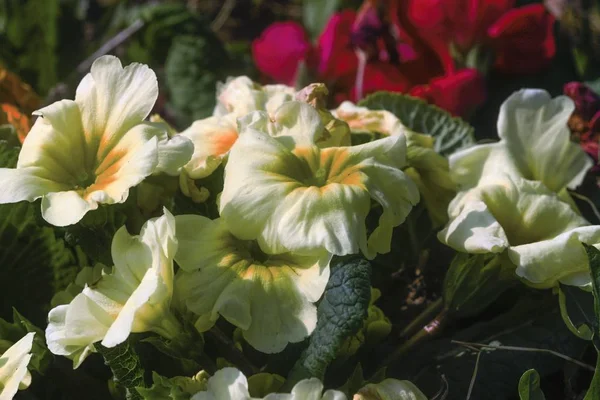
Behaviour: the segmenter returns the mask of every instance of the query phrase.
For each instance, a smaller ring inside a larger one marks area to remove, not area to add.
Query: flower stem
[[[443,298],[439,298],[430,304],[414,319],[402,330],[399,336],[404,338],[408,337],[416,332],[424,326],[435,314],[440,312],[443,307]]]
[[[236,348],[232,340],[216,326],[213,326],[210,330],[205,333],[211,336],[224,346],[221,346],[224,353],[224,357],[234,364],[247,376],[255,374],[260,370],[250,362],[241,351]]]
[[[404,343],[396,348],[382,363],[381,367],[386,366],[390,364],[416,346],[438,335],[443,329],[447,323],[449,314],[446,310],[442,310],[437,316]]]

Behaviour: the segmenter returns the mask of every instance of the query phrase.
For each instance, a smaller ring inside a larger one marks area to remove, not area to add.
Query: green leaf
[[[562,318],[566,325],[571,331],[575,335],[580,338],[586,340],[591,340],[593,336],[594,326],[597,326],[597,323],[594,311],[594,298],[593,294],[576,287],[560,284],[558,289],[559,303]]]
[[[202,335],[198,334],[193,327],[186,326],[187,329],[181,332],[178,336],[171,340],[158,336],[151,336],[142,340],[142,341],[150,344],[162,353],[178,361],[183,369],[184,373],[192,373],[201,369],[201,361],[205,361],[204,354],[204,339]]]
[[[386,378],[386,366],[380,369],[368,379],[365,379],[362,366],[359,362],[352,373],[343,385],[337,389],[343,392],[350,398],[360,390],[361,388],[370,383],[378,383],[382,381]]]
[[[600,251],[593,246],[582,243],[585,249],[589,262],[594,299],[594,307],[596,319],[596,323],[593,330],[593,336],[592,340],[597,351],[598,352],[596,370],[589,388],[584,400],[592,400],[600,398],[600,328],[597,323],[600,319]]]
[[[303,0],[302,4],[303,6],[303,25],[308,31],[311,37],[314,41],[321,34],[329,19],[336,11],[340,4],[340,0],[330,0],[326,1],[318,0]]]
[[[166,81],[170,96],[169,101],[170,110],[174,112],[181,126],[188,126],[191,122],[211,115],[215,104],[216,83],[226,78],[227,71],[224,67],[228,61],[228,56],[222,44],[215,36],[177,36],[170,49],[165,64]]]
[[[15,343],[30,332],[35,333],[32,349],[32,357],[30,362],[28,368],[36,371],[43,375],[53,359],[53,355],[48,351],[45,341],[45,336],[44,332],[19,313],[16,309],[13,309],[13,323],[10,323],[0,318],[0,341],[7,341],[11,345]],[[1,353],[7,349],[0,349]]]
[[[375,110],[379,109],[389,111],[398,117],[404,125],[413,131],[430,135],[436,138],[434,149],[441,154],[447,156],[460,149],[470,146],[475,143],[473,127],[465,121],[458,117],[454,117],[449,113],[435,106],[428,104],[423,100],[403,94],[384,92],[378,92],[368,96],[357,104]]]
[[[136,388],[145,387],[144,376],[144,370],[141,364],[139,356],[130,342],[131,338],[126,341],[112,348],[103,347],[100,343],[95,344],[96,349],[104,358],[106,366],[109,366],[113,374],[113,380],[118,384],[125,388],[127,400],[137,400],[143,398]]]
[[[480,254],[474,255],[463,253],[457,253],[452,262],[446,274],[443,287],[444,307],[456,316],[463,317],[475,315],[487,307],[504,291],[517,282],[515,278],[512,265],[507,261],[503,255],[494,255]]]
[[[453,340],[473,343],[488,344],[492,342],[501,346],[511,346],[535,349],[548,349],[578,360],[590,343],[574,336],[566,327],[562,320],[557,305],[556,296],[549,291],[533,291],[520,285],[513,288],[494,304],[495,310],[486,315],[497,315],[490,320],[480,318],[466,329],[452,332],[445,338],[430,342],[406,354],[398,363],[392,364],[388,367],[388,375],[410,380],[419,387],[441,386],[440,376],[444,375],[447,382],[448,392],[446,399],[464,399],[469,388],[478,354],[451,341]],[[508,350],[497,349],[492,351],[485,350],[481,353],[478,370],[474,383],[471,399],[484,400],[509,399],[515,396],[517,383],[524,372],[529,369],[535,369],[542,378],[565,369],[565,360],[550,354],[541,352]],[[519,299],[510,310],[499,312],[498,305]]]
[[[17,308],[39,325],[45,323],[50,301],[54,292],[67,286],[75,278],[78,268],[74,254],[65,245],[64,241],[56,236],[54,229],[44,224],[39,216],[39,203],[19,202],[21,203],[0,205],[0,274],[0,317],[6,318],[12,314],[12,307]],[[0,141],[0,167],[11,168],[15,166],[20,148],[10,146],[4,141]]]
[[[520,400],[545,400],[545,397],[543,393],[540,388],[540,377],[535,369],[529,369],[522,375],[520,379],[518,388]]]
[[[140,387],[135,388],[144,400],[189,400],[191,396],[201,391],[205,391],[207,387],[208,374],[202,371],[191,377],[178,376],[171,378],[166,378],[153,371],[153,385],[149,388]]]
[[[345,339],[355,334],[362,326],[367,314],[371,292],[371,267],[369,263],[362,259],[356,257],[351,259],[340,258],[332,262],[330,279],[326,287],[325,292],[317,311],[318,320],[317,325],[310,338],[308,347],[303,353],[292,369],[284,388],[289,389],[296,383],[304,378],[316,377],[322,380],[327,367],[335,358]]]

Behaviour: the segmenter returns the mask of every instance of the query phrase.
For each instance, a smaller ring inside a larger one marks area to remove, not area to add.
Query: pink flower
[[[429,84],[414,87],[410,92],[411,95],[422,98],[429,102],[438,106],[456,115],[465,117],[472,113],[476,107],[485,101],[486,97],[485,79],[481,73],[475,69],[470,68],[461,70],[445,76],[432,79]]]

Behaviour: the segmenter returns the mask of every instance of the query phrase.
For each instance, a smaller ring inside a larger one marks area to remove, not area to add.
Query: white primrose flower
[[[368,384],[359,390],[357,394],[354,395],[353,400],[427,400],[427,398],[416,385],[409,381],[405,380],[390,379],[386,379],[381,382],[376,384]]]
[[[246,76],[229,77],[226,82],[217,84],[217,103],[212,116],[224,116],[233,113],[236,117],[241,117],[253,111],[265,111],[272,114],[279,106],[285,102],[293,100],[296,92],[295,88],[285,85],[280,84],[268,85],[261,85],[253,81]]]
[[[248,386],[248,381],[242,372],[234,368],[223,368],[215,373],[208,381],[208,386],[206,391],[196,393],[190,400],[259,400],[261,399],[250,397]],[[300,381],[295,385],[290,394],[277,393],[273,393],[266,396],[262,400],[346,400],[347,398],[342,392],[334,390],[328,390],[323,394],[323,385],[317,377]]]
[[[455,153],[450,158],[450,167],[453,179],[464,189],[473,187],[493,176],[508,174],[512,176],[543,182],[546,187],[558,193],[567,188],[573,189],[581,183],[587,171],[594,164],[577,143],[571,142],[567,122],[574,109],[574,102],[564,95],[552,99],[545,90],[524,89],[511,95],[501,106],[497,125],[500,141],[496,143],[477,145]]]
[[[92,286],[87,286],[67,305],[61,305],[52,309],[49,314],[49,324],[46,330],[46,341],[51,352],[73,359],[75,369],[94,350],[93,343],[101,341],[102,346],[113,347],[125,341],[130,333],[151,331],[171,339],[179,333],[179,323],[170,311],[170,304],[173,293],[173,258],[177,250],[177,243],[174,218],[165,208],[163,216],[149,220],[143,226],[139,235],[133,236],[128,233],[125,227],[119,228],[112,241],[113,272],[109,274],[103,273],[101,279]]]
[[[134,63],[124,68],[116,57],[104,56],[97,59],[79,85],[74,100],[61,100],[33,113],[40,116],[25,139],[19,155],[16,169],[0,168],[0,204],[41,199],[42,217],[53,225],[64,226],[76,223],[89,211],[98,208],[99,204],[123,203],[127,198],[129,190],[151,174],[161,172],[176,174],[180,167],[188,162],[193,152],[193,144],[184,137],[169,139],[166,132],[156,124],[144,121],[150,112],[158,96],[158,86],[154,72],[146,66]]]
[[[185,167],[186,174],[192,179],[200,179],[210,175],[218,168],[225,159],[238,137],[237,119],[253,111],[261,110],[272,114],[283,102],[294,100],[295,88],[283,85],[259,85],[245,76],[235,78],[229,78],[225,84],[219,84],[217,90],[217,104],[214,111],[213,116],[196,121],[179,135],[187,138],[194,143],[194,153],[190,160]]]
[[[389,252],[393,227],[402,223],[412,208],[419,200],[419,193],[415,184],[401,170],[406,164],[406,139],[402,134],[357,146],[320,148],[315,144],[325,131],[318,112],[306,103],[290,102],[281,106],[277,112],[280,116],[278,122],[273,122],[268,114],[259,112],[252,113],[240,120],[241,136],[231,150],[225,172],[224,187],[220,200],[220,213],[234,235],[243,240],[257,239],[263,251],[269,254],[289,252],[308,254],[325,251],[337,255],[355,254],[361,251],[370,259],[377,254]],[[365,220],[371,208],[372,199],[384,208],[378,225],[368,238]]]
[[[587,256],[580,242],[600,247],[600,226],[592,226],[572,208],[570,204],[561,200],[559,196],[540,182],[507,176],[490,178],[475,188],[459,193],[449,206],[450,221],[444,229],[438,233],[438,238],[445,244],[459,251],[476,254],[487,253],[501,253],[506,251],[510,260],[516,269],[516,274],[524,279],[527,284],[540,288],[549,288],[561,283],[583,287],[590,285]]]
[[[34,333],[30,332],[13,345],[0,356],[0,400],[11,400],[16,394],[18,390],[22,390],[28,388],[31,383],[31,375],[27,368],[32,356],[31,352],[33,343]]]
[[[241,240],[232,235],[222,219],[211,220],[197,215],[181,215],[176,217],[179,246],[175,259],[181,268],[176,277],[175,288],[176,303],[181,304],[199,316],[196,326],[201,332],[211,328],[220,315],[241,330],[248,344],[265,353],[274,353],[283,350],[289,342],[300,342],[315,330],[317,319],[315,302],[322,296],[329,277],[329,262],[332,256],[327,253],[310,256],[304,256],[287,253],[272,255],[264,254],[255,241]]]

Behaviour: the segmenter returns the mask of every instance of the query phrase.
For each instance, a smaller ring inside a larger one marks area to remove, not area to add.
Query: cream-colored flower
[[[394,114],[385,110],[372,110],[365,107],[359,107],[347,101],[341,104],[333,113],[338,118],[348,123],[353,133],[368,133],[374,138],[385,136],[405,135],[407,139],[407,162],[408,166],[404,171],[417,185],[434,226],[439,226],[447,222],[447,206],[456,193],[456,186],[450,177],[449,164],[448,160],[434,150],[435,139],[429,135],[416,133],[407,128]]]
[[[254,82],[246,76],[230,77],[226,82],[217,84],[217,104],[213,113],[214,116],[224,116],[232,113],[236,117],[241,117],[253,111],[259,110],[271,113],[285,102],[293,100],[295,95],[296,91],[293,87],[279,84],[273,85],[261,85]]]
[[[549,189],[558,193],[567,188],[575,188],[581,183],[587,171],[593,165],[592,161],[578,145],[570,141],[570,132],[567,126],[567,122],[574,109],[573,101],[564,95],[552,99],[545,90],[524,89],[511,95],[501,106],[498,121],[499,142],[490,144],[477,145],[455,153],[450,158],[450,167],[453,179],[464,189],[474,187],[494,176],[505,175],[540,181]]]
[[[31,383],[31,375],[27,368],[32,356],[31,352],[33,343],[34,333],[30,332],[13,345],[0,356],[0,400],[11,400],[16,394],[18,390],[26,389]]]
[[[393,379],[386,379],[377,384],[369,384],[360,389],[358,393],[354,395],[353,400],[427,400],[427,398],[419,389],[419,388],[410,381]]]
[[[288,343],[302,341],[314,330],[317,320],[315,302],[322,296],[329,277],[329,263],[331,256],[326,253],[314,256],[301,256],[287,253],[268,256],[262,252],[255,241],[244,241],[233,236],[221,219],[213,220],[197,215],[182,215],[176,217],[179,248],[175,258],[181,268],[176,277],[176,301],[199,316],[196,326],[200,331],[210,330],[220,315],[241,329],[247,342],[261,352],[274,353],[283,350]]]
[[[259,399],[250,397],[248,386],[248,381],[242,372],[234,368],[223,368],[215,373],[208,381],[208,387],[206,391],[199,392],[192,396],[191,400],[261,400]],[[301,380],[295,385],[290,394],[277,393],[273,393],[266,396],[262,400],[346,400],[346,396],[341,392],[334,390],[329,390],[323,393],[323,384],[316,378]]]
[[[170,142],[165,132],[152,123],[144,122],[159,95],[155,73],[145,65],[133,64],[123,68],[119,60],[112,56],[103,56],[93,63],[90,74],[84,77],[77,89],[75,100],[61,100],[35,112],[39,116],[24,142],[20,152],[16,169],[0,168],[0,203],[10,203],[41,198],[42,216],[53,225],[64,226],[76,223],[89,211],[97,208],[99,204],[121,203],[126,200],[130,189],[151,174],[163,171],[172,173],[190,160],[193,144],[183,137]]]
[[[403,134],[358,146],[318,148],[314,141],[323,133],[323,126],[316,110],[305,103],[292,102],[282,105],[288,115],[279,122],[272,122],[267,114],[258,112],[249,115],[240,122],[243,129],[241,136],[232,149],[225,171],[224,189],[220,201],[220,212],[234,235],[245,240],[257,239],[262,249],[269,254],[288,252],[308,254],[325,250],[336,255],[357,254],[360,250],[371,259],[377,254],[389,252],[393,227],[402,223],[419,198],[417,187],[400,169],[405,166],[406,143]],[[384,208],[378,225],[368,238],[365,220],[371,208],[371,198]]]
[[[481,183],[477,187],[459,194],[449,205],[450,222],[437,236],[442,242],[459,251],[476,254],[487,253],[501,253],[506,251],[518,274],[530,285],[542,288],[554,287],[558,282],[584,287],[590,283],[587,258],[580,241],[593,245],[600,245],[600,226],[592,226],[572,208],[570,204],[561,200],[558,195],[547,188],[540,182],[498,175]]]
[[[251,81],[246,77],[238,77],[228,82],[218,96],[219,102],[213,116],[195,122],[180,134],[191,140],[194,144],[194,153],[191,159],[185,167],[186,174],[192,179],[199,179],[209,176],[226,160],[230,150],[238,138],[239,134],[237,120],[254,111],[264,111],[269,115],[275,124],[284,126],[289,125],[288,117],[294,114],[289,111],[295,103],[288,103],[294,99],[295,93],[293,88],[282,85],[271,85],[261,86]],[[350,145],[350,132],[347,124],[333,117],[330,112],[323,108],[319,108],[314,104],[321,118],[323,127],[319,135],[315,140],[319,147]],[[311,90],[320,93],[324,90],[324,84],[310,86],[297,94],[302,96],[305,101],[313,103]],[[286,103],[293,104],[284,107]]]
[[[130,333],[153,331],[170,339],[178,334],[179,324],[170,311],[170,304],[173,293],[173,258],[177,249],[174,218],[165,208],[163,216],[149,220],[143,226],[139,235],[131,236],[124,226],[116,232],[112,244],[112,256],[115,264],[111,274],[103,273],[102,278],[92,286],[87,286],[67,305],[60,305],[49,312],[49,324],[46,330],[46,340],[49,348],[54,354],[66,356],[74,360],[74,366],[78,367],[88,354],[94,350],[93,343],[101,341],[103,346],[112,347],[125,341]]]

